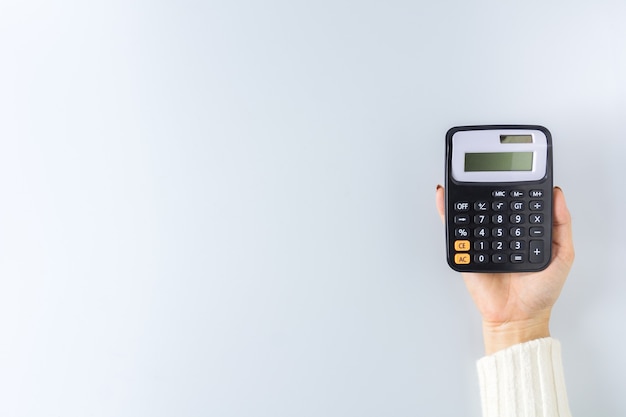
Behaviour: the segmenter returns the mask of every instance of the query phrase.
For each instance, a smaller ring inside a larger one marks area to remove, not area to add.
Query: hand
[[[551,310],[561,291],[574,260],[574,251],[571,227],[571,219],[562,190],[555,186],[553,193],[553,224],[552,259],[550,264],[544,271],[529,273],[461,273],[466,285],[482,317],[486,353],[490,354],[518,343],[549,336],[549,322]],[[444,188],[438,185],[436,195],[436,204],[440,216],[444,221]]]

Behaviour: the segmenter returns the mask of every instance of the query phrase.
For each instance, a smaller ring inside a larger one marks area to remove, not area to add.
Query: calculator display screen
[[[533,163],[533,152],[495,152],[493,153],[465,153],[465,161],[464,168],[465,172],[501,171],[531,171]]]

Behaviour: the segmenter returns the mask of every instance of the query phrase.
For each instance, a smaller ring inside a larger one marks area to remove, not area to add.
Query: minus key
[[[529,235],[532,237],[542,237],[544,234],[544,228],[542,227],[531,227],[529,230]]]

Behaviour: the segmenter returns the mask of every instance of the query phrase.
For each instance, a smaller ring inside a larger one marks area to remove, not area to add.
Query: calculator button
[[[478,251],[483,251],[488,249],[489,245],[487,241],[483,240],[479,240],[474,242],[474,249]]]
[[[481,264],[488,263],[488,255],[481,253],[482,254],[478,254],[474,255],[474,260],[476,263]]]
[[[477,211],[487,211],[489,206],[487,202],[483,201],[479,201],[474,204],[474,209]]]
[[[511,210],[518,211],[524,210],[524,203],[520,201],[513,201],[515,202],[511,202],[510,205]]]
[[[488,228],[486,227],[479,227],[475,229],[474,230],[474,236],[478,238],[485,238],[489,237],[490,232]]]
[[[531,237],[541,237],[544,235],[544,231],[543,227],[532,227],[529,229],[529,233]]]
[[[489,216],[485,214],[479,214],[474,216],[474,223],[479,224],[485,224],[489,223]]]
[[[530,210],[535,211],[539,211],[543,209],[543,201],[530,201],[529,206]]]
[[[532,190],[529,192],[529,196],[533,198],[542,198],[543,196],[543,191],[541,190]]]
[[[464,227],[463,228],[459,228],[455,229],[455,237],[460,237],[465,238],[469,237],[469,229]]]
[[[501,227],[497,227],[492,229],[492,236],[495,237],[501,237],[505,236],[505,228]]]
[[[497,211],[501,211],[505,209],[506,205],[507,204],[503,201],[494,201],[492,204],[492,210]]]
[[[502,214],[497,214],[492,216],[492,222],[496,224],[500,224],[504,223],[505,219],[505,216]]]
[[[497,198],[502,197],[506,197],[506,191],[504,190],[493,190],[492,193],[492,197]]]
[[[514,227],[510,228],[510,236],[515,237],[520,237],[524,236],[524,228],[522,227]]]
[[[470,241],[468,240],[456,240],[454,243],[454,249],[461,252],[464,251],[469,251],[470,249]]]
[[[529,244],[529,261],[532,263],[539,263],[543,262],[544,258],[544,242],[541,240],[531,240]]]
[[[524,192],[520,190],[513,190],[508,194],[513,198],[519,198],[524,196]]]
[[[457,211],[461,212],[468,211],[470,206],[469,203],[470,202],[456,202],[454,205],[454,209]]]
[[[496,254],[492,255],[492,262],[495,263],[505,263],[506,261],[506,255],[502,254]]]
[[[505,250],[506,247],[505,242],[501,241],[493,241],[492,244],[492,249],[498,251]]]
[[[529,222],[533,224],[542,224],[544,219],[543,214],[537,213],[538,214],[534,213],[529,216]]]
[[[469,220],[470,220],[468,215],[462,214],[464,215],[456,215],[454,218],[455,225],[456,224],[462,225],[469,224]]]
[[[513,214],[512,216],[511,214],[509,221],[513,224],[520,224],[524,223],[525,219],[524,215],[520,214]]]
[[[470,262],[470,255],[466,253],[457,253],[456,255],[455,253],[454,260],[455,264],[469,264]]]
[[[510,257],[510,259],[512,263],[520,263],[524,261],[524,257],[523,254],[515,253],[517,254],[512,254]]]
[[[514,240],[510,242],[510,249],[515,251],[524,250],[525,248],[525,242],[521,240]]]

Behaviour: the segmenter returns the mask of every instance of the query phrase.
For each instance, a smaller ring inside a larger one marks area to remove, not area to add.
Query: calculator
[[[484,125],[453,127],[446,134],[445,206],[447,258],[450,268],[462,272],[528,272],[546,269],[551,259],[553,181],[551,133],[545,127],[534,125]]]

